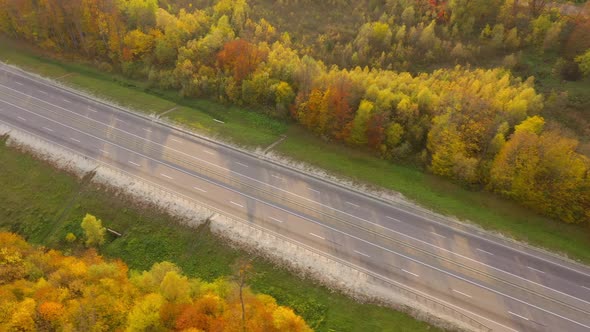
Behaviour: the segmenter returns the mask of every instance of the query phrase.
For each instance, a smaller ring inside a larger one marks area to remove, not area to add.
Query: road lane
[[[342,201],[338,196],[336,199],[328,198],[331,202],[337,202],[330,205],[321,203],[316,200],[310,199],[303,196],[271,185],[268,180],[266,181],[259,181],[251,176],[247,176],[243,170],[230,170],[235,174],[241,176],[246,176],[247,179],[256,181],[257,183],[273,187],[273,189],[278,189],[285,193],[301,198],[312,204],[315,203],[320,205],[324,208],[331,209],[337,213],[343,214],[348,217],[352,217],[362,221],[368,222],[367,217],[359,216],[364,211],[356,211],[355,213],[345,212],[347,206],[340,206],[338,210],[334,208],[338,201]],[[405,229],[401,232],[412,238],[417,238],[426,242],[434,242],[434,238],[428,238],[429,234],[419,230],[418,226],[410,230]],[[133,121],[119,119],[120,114],[113,114],[109,117],[117,124],[128,124]],[[523,280],[527,280],[529,276],[526,272],[521,269],[514,269],[512,267],[506,270],[515,270],[519,272],[519,275]],[[444,244],[447,245],[447,250],[458,253],[462,251],[466,251],[465,248],[449,247],[449,244]],[[577,287],[575,287],[569,292],[564,292],[572,297],[577,293]],[[219,160],[219,154],[207,149],[202,150],[208,154],[217,156]],[[123,129],[130,133],[134,132],[133,126],[124,126]],[[143,134],[140,132],[146,128],[135,128],[136,134]],[[403,220],[410,220],[417,216],[407,215]],[[232,162],[243,167],[247,164],[237,161]],[[435,237],[440,237],[439,232],[429,232]],[[590,294],[583,294],[586,298],[581,300],[588,301],[590,298]],[[539,264],[533,263],[528,265],[534,266]],[[500,268],[491,264],[490,264],[491,267]],[[215,161],[214,164],[218,164],[221,162]],[[256,169],[261,170],[262,168],[257,167]],[[358,199],[358,197],[353,197],[354,199]],[[561,282],[557,285],[563,285]],[[257,176],[262,178],[265,176]],[[469,247],[467,250],[471,251]],[[79,108],[83,108],[81,105]],[[165,135],[168,133],[162,133]],[[499,260],[495,260],[496,263]],[[457,235],[454,236],[456,239]]]
[[[354,207],[356,208],[358,208],[361,207],[355,204]],[[138,146],[134,145],[133,147],[135,148],[139,148]],[[64,118],[60,116],[59,118],[55,118],[58,119],[62,119]],[[352,204],[349,202],[345,202],[345,204]],[[530,279],[525,280],[531,282]],[[535,283],[536,285],[540,285],[539,283]],[[425,244],[430,245],[432,244],[425,243]],[[449,251],[451,253],[456,255],[456,254]],[[53,112],[54,115],[57,113]],[[145,151],[145,149],[141,150],[144,151]],[[399,233],[398,231],[397,233]],[[562,282],[561,284],[563,284]],[[577,288],[579,288],[578,286]]]
[[[364,199],[370,204],[364,204],[364,202],[361,204],[362,199],[360,199],[353,194],[348,196],[353,198],[352,199],[342,198],[337,198],[330,200],[333,202],[341,203],[340,204],[337,209],[329,208],[322,206],[326,211],[330,211],[332,213],[342,214],[347,217],[351,217],[352,213],[356,213],[352,216],[356,217],[360,216],[368,218],[371,216],[362,215],[357,213],[361,212],[368,210],[368,208],[365,210],[364,207],[367,206],[374,206],[375,204],[369,200]],[[143,122],[138,125],[134,125],[136,119],[128,119],[120,121],[113,121],[112,122],[112,117],[120,116],[118,114],[114,114],[106,121],[111,120],[111,121],[107,122],[110,124],[114,122],[115,124],[115,128],[111,128],[111,137],[120,137],[113,134],[113,131],[116,132],[118,128],[129,132],[129,134],[136,133],[133,135],[140,135],[137,131],[133,131],[137,129],[141,130],[141,135],[147,135],[147,134],[151,135],[156,134],[159,138],[165,137],[169,134],[164,131],[166,130],[162,130],[158,126],[154,126],[154,128],[150,128],[150,132],[146,132],[146,131],[140,128],[141,127],[146,125]],[[291,191],[291,184],[296,183],[300,184],[302,183],[304,184],[296,187],[304,187],[306,191],[306,194],[309,194],[309,186],[310,182],[314,188],[325,188],[320,190],[322,197],[325,197],[326,193],[330,193],[328,194],[332,196],[334,191],[332,191],[329,185],[322,186],[322,184],[316,182],[312,179],[306,179],[303,181],[301,181],[301,176],[297,174],[294,176],[288,173],[289,172],[284,172],[280,170],[274,169],[277,167],[269,167],[272,171],[272,173],[280,177],[282,181],[290,181],[288,187]],[[224,163],[226,168],[228,164],[229,165],[236,164],[236,167],[229,169],[233,172],[229,174],[235,175],[238,171],[237,170],[239,165],[242,169],[241,172],[245,172],[244,168],[249,170],[254,169],[257,171],[252,173],[247,173],[249,177],[254,176],[259,176],[256,172],[260,172],[260,167],[244,167],[243,165],[237,164],[238,162],[245,165],[256,165],[261,162],[255,159],[251,160],[246,160],[249,159],[242,156],[241,159],[235,158],[229,162]],[[426,232],[422,230],[415,226],[415,224],[407,224],[407,222],[403,222],[400,224],[404,225],[406,224],[413,227],[408,228],[403,230],[398,227],[395,228],[401,231],[408,231],[412,237],[418,238],[418,236],[423,236],[427,233],[431,235],[433,232],[439,235],[445,234],[445,239],[451,239],[455,238],[460,237],[451,233],[444,233],[446,229],[442,228],[438,229],[434,230],[435,231],[430,230]],[[139,145],[144,144],[151,144],[148,140],[154,138],[150,136],[146,139],[142,140],[136,137],[129,141],[136,146],[138,146],[144,151],[149,151],[144,147]],[[187,140],[183,135],[177,135],[174,139],[182,141],[183,147],[186,143],[195,144],[195,142],[191,142],[191,140]],[[156,148],[159,154],[164,155],[166,149],[162,144],[158,145],[157,144],[151,147]],[[370,249],[365,248],[361,248],[357,251],[367,254],[369,256],[374,257],[373,255],[377,255],[375,257],[378,257],[378,253],[370,253]],[[217,148],[214,152],[218,158],[214,160],[217,162],[219,162],[223,160],[221,153],[219,153]],[[511,257],[508,255],[499,255],[501,254],[496,255],[495,249],[491,249],[486,247],[485,251],[486,250],[494,250],[493,257],[501,256],[507,259]],[[557,269],[557,273],[542,273],[545,274],[550,274],[554,277],[563,271]],[[67,104],[74,104],[77,99],[71,97],[67,99],[73,102]],[[111,151],[112,147],[106,148],[103,147],[99,150],[107,151]],[[202,146],[207,146],[207,149],[212,149],[209,144],[196,144]],[[62,108],[67,109],[71,107],[66,105],[64,101],[64,105],[59,106]],[[290,195],[281,190],[279,190],[280,195]],[[352,210],[347,210],[344,204],[349,205]],[[10,96],[2,95],[2,98],[15,98]],[[267,171],[266,175],[266,178],[274,178],[276,177],[269,176]],[[442,245],[451,246],[452,244],[447,243],[443,243]],[[440,236],[432,235],[437,238],[437,240],[440,241]],[[261,180],[257,180],[257,185],[260,185]],[[357,206],[354,206],[350,204],[346,204],[346,202],[352,203]],[[47,108],[49,106],[44,104],[43,108]],[[312,192],[312,195],[317,195],[317,192]],[[423,241],[429,240],[426,236]],[[171,177],[176,178],[174,175],[168,175]],[[432,229],[431,224],[427,229]],[[62,115],[59,119],[65,119]],[[39,123],[45,122],[41,121],[35,121]],[[347,193],[344,193],[343,196],[347,196]],[[307,203],[314,203],[306,200]],[[505,315],[507,318],[509,314],[506,313]],[[87,125],[84,129],[89,129]],[[241,160],[243,161],[235,161],[235,159]],[[384,232],[390,230],[383,229]],[[13,102],[17,102],[15,100],[11,99]],[[196,151],[191,148],[190,151]],[[7,85],[7,83],[5,82],[2,84]],[[71,137],[73,133],[69,133]],[[569,271],[568,268],[564,270]],[[38,110],[41,111],[47,111],[45,110]],[[397,214],[396,217],[400,217]],[[382,218],[388,220],[388,218]],[[441,245],[439,242],[437,245]],[[427,274],[429,272],[423,272]],[[79,107],[77,106],[71,106],[74,107]],[[159,172],[155,174],[160,174]],[[341,195],[337,197],[342,197]],[[401,217],[403,219],[407,218]],[[551,266],[554,268],[556,266]],[[26,106],[30,107],[31,105]],[[388,211],[391,212],[391,209]],[[399,224],[397,221],[396,224]],[[53,110],[55,111],[55,107]],[[296,195],[300,195],[299,193]],[[265,177],[258,177],[261,178]],[[337,240],[340,241],[341,239]],[[472,250],[477,251],[478,250]],[[561,279],[558,280],[561,281]]]
[[[343,243],[344,239],[340,239],[334,238],[329,242],[332,243]],[[214,197],[228,197],[228,193],[220,193],[220,195]],[[418,269],[415,267],[411,267],[413,268],[408,267],[408,269],[403,269],[410,272],[410,269],[414,270]],[[314,232],[322,234],[322,230],[317,228]],[[159,168],[155,168],[155,172],[164,171]],[[441,283],[440,282],[432,283],[431,281],[431,284],[436,285],[441,285]],[[116,153],[116,155],[124,155],[124,153]],[[174,176],[180,177],[182,173],[179,174]],[[175,171],[173,170],[168,170],[169,173]],[[43,124],[43,121],[37,121],[42,124]],[[67,141],[68,140],[63,140],[65,141],[61,143],[66,143]],[[435,280],[440,279],[435,277],[434,281]],[[235,200],[239,200],[238,196]],[[250,215],[246,218],[250,219]],[[134,159],[139,161],[139,158]],[[126,168],[126,165],[122,167]],[[184,184],[184,181],[180,182]],[[92,149],[90,150],[94,150],[96,149]],[[301,239],[299,240],[303,240],[305,239]],[[425,285],[428,286],[428,284]]]

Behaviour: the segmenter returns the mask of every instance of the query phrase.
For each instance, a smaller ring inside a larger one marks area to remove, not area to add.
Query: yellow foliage
[[[48,323],[53,329],[68,331],[97,331],[112,330],[143,331],[147,330],[226,331],[238,330],[242,326],[241,307],[236,299],[237,285],[224,279],[209,283],[185,277],[177,266],[168,262],[154,264],[150,271],[129,277],[127,267],[120,261],[106,262],[93,250],[89,250],[80,257],[66,256],[55,250],[44,252],[31,247],[18,236],[0,232],[0,239],[6,240],[2,248],[5,257],[11,257],[18,253],[18,259],[10,258],[12,262],[16,261],[21,265],[40,273],[40,278],[35,281],[26,280],[26,274],[14,275],[0,272],[0,330],[37,331],[48,327]],[[253,331],[275,332],[284,331],[309,331],[302,319],[288,311],[276,313],[278,328],[273,328],[273,313],[280,308],[272,297],[265,295],[253,295],[246,287],[243,294],[247,313],[246,324]],[[24,299],[20,302],[15,294]]]

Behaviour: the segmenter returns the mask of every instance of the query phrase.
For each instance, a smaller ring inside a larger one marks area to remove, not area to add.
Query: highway
[[[428,213],[399,205],[391,204],[270,162],[217,143],[207,140],[60,88],[47,81],[1,64],[0,69],[0,124],[31,133],[57,145],[66,147],[184,195],[198,200],[335,257],[441,301],[496,331],[590,331],[590,268],[466,227],[445,222]]]

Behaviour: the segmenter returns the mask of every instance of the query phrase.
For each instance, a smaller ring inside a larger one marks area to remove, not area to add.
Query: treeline
[[[372,67],[414,72],[429,68],[459,64],[483,65],[487,66],[500,64],[516,68],[521,72],[527,72],[526,65],[521,61],[522,55],[548,53],[556,55],[549,64],[571,79],[578,77],[572,71],[576,65],[574,57],[590,47],[590,5],[586,4],[585,16],[581,5],[575,6],[570,2],[558,0],[391,0],[336,0],[319,2],[310,0],[280,0],[270,4],[263,0],[250,0],[253,16],[262,17],[268,8],[285,14],[268,18],[283,30],[289,31],[295,41],[294,47],[326,62],[348,68],[367,65]]]
[[[254,21],[249,18],[249,6],[245,0],[236,1],[222,0],[205,9],[179,9],[177,15],[159,7],[156,0],[77,0],[64,3],[58,1],[0,0],[0,27],[6,35],[30,41],[55,52],[75,52],[95,61],[104,70],[119,70],[132,77],[145,77],[155,86],[164,89],[178,89],[183,96],[206,97],[263,110],[274,116],[294,119],[319,136],[372,150],[383,158],[410,160],[427,168],[433,173],[448,177],[472,187],[492,190],[554,218],[573,223],[590,223],[590,161],[576,151],[578,142],[556,126],[548,124],[538,115],[544,106],[543,97],[536,93],[533,77],[523,81],[504,69],[474,69],[460,66],[417,75],[359,66],[349,69],[326,66],[323,62],[295,51],[287,33],[280,34],[265,20]],[[433,20],[412,38],[422,47],[411,59],[434,52],[447,52],[437,38],[442,23],[457,34],[482,29],[482,36],[494,41],[495,31],[503,30],[497,42],[504,44],[522,22],[500,28],[487,24],[487,11],[469,2],[461,13],[440,1],[426,1]],[[541,11],[536,18],[528,21],[538,43],[543,43],[560,22],[558,13]],[[390,47],[397,42],[389,38],[391,28],[383,22],[370,25],[368,43]],[[515,1],[485,1],[505,6]],[[522,41],[523,37],[517,32],[515,37]],[[587,58],[579,55],[581,64]],[[545,22],[537,29],[538,20]]]
[[[79,257],[65,256],[58,251],[32,247],[20,237],[11,233],[0,233],[0,330],[5,331],[229,331],[311,331],[304,321],[289,308],[277,305],[276,301],[270,296],[252,293],[247,287],[241,287],[239,272],[237,283],[222,279],[209,283],[183,276],[179,268],[168,262],[154,264],[150,271],[129,273],[127,266],[120,261],[106,261],[93,250],[87,251]]]

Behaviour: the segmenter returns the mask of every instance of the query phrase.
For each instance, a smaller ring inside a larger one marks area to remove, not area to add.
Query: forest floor
[[[359,150],[326,141],[314,136],[298,125],[277,120],[259,112],[224,105],[206,100],[180,98],[175,91],[154,90],[143,81],[127,79],[119,75],[98,70],[96,66],[69,59],[55,59],[26,45],[0,38],[0,60],[56,80],[66,85],[89,92],[97,96],[148,114],[161,114],[173,108],[178,107],[162,117],[189,127],[197,132],[231,142],[250,149],[264,148],[274,142],[283,134],[288,137],[272,151],[291,159],[324,169],[330,173],[342,178],[360,182],[399,192],[408,199],[433,211],[468,221],[488,230],[501,233],[512,238],[565,255],[585,263],[590,263],[590,228],[566,224],[546,218],[490,193],[477,190],[468,190],[447,180],[426,173],[415,167],[391,163]]]
[[[99,249],[102,254],[111,258],[120,258],[134,270],[147,270],[156,262],[169,261],[179,265],[186,275],[209,281],[233,274],[231,266],[238,258],[249,259],[252,254],[233,247],[210,232],[206,225],[195,229],[178,223],[176,219],[158,210],[139,206],[129,199],[112,193],[92,183],[86,184],[75,176],[56,169],[48,164],[5,144],[2,139],[0,148],[0,230],[18,233],[32,243],[62,250],[68,254],[72,246],[64,240],[67,233],[72,232],[79,238],[83,236],[80,223],[86,213],[93,214],[103,221],[103,225],[123,233],[120,238],[108,233],[106,243]],[[312,280],[304,279],[260,257],[254,257],[253,264],[256,275],[250,282],[252,289],[275,297],[280,304],[292,307],[317,331],[436,331],[439,330],[406,314],[372,304],[362,304],[329,289],[315,284]]]

